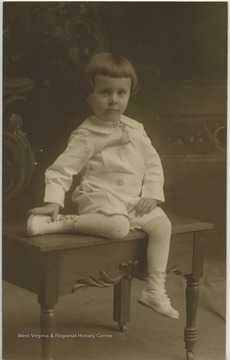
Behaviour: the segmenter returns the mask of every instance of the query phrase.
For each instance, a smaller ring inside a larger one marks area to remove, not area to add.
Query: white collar
[[[108,134],[112,133],[113,130],[115,126],[123,123],[124,124],[133,129],[136,129],[142,125],[138,122],[126,116],[122,115],[119,123],[107,122],[102,120],[95,116],[91,116],[86,119],[78,128],[90,130],[94,132]]]

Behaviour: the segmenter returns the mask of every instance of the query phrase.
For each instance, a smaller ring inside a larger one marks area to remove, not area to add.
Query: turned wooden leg
[[[55,329],[54,308],[58,301],[59,281],[59,266],[58,268],[59,261],[58,256],[58,252],[54,253],[44,253],[41,262],[41,268],[39,288],[38,295],[38,301],[40,305],[41,309],[40,320],[40,327],[41,335],[47,335],[41,337],[41,360],[54,360],[53,349],[53,340]]]
[[[53,339],[55,326],[54,315],[54,308],[53,308],[46,306],[41,306],[40,324],[41,334],[42,334],[41,341],[41,359],[44,360],[53,360]]]
[[[126,322],[130,320],[130,313],[131,291],[131,279],[125,278],[118,283],[118,284],[114,286],[114,292],[113,313],[113,319],[118,322],[118,327],[121,332],[125,332],[126,330]]]
[[[199,280],[193,278],[192,275],[188,275],[187,277],[186,275],[187,280],[186,297],[186,326],[184,330],[184,337],[185,345],[187,360],[193,360],[194,356],[194,350],[197,337],[196,319],[198,303],[199,291]]]

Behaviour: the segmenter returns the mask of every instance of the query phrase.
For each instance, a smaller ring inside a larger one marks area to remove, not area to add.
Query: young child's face
[[[110,122],[114,122],[119,121],[121,116],[124,112],[127,106],[130,95],[131,85],[131,78],[117,78],[101,75],[96,75],[94,81],[94,88],[92,92],[88,97],[88,101],[93,109],[95,115],[99,118],[104,121]]]

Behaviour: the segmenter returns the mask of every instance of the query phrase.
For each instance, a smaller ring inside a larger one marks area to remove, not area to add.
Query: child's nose
[[[117,94],[113,93],[115,94],[111,94],[110,99],[109,98],[110,103],[117,103],[118,101],[118,99]]]

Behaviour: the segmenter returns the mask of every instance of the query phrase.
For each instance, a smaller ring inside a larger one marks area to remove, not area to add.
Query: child
[[[82,79],[82,91],[92,108],[94,114],[85,120],[71,135],[66,149],[48,169],[45,174],[46,187],[43,207],[31,209],[27,225],[29,236],[47,233],[78,232],[118,239],[126,236],[130,230],[141,229],[147,233],[149,237],[147,252],[148,276],[147,283],[141,295],[139,302],[161,314],[175,319],[179,319],[179,314],[171,305],[165,290],[165,280],[171,233],[171,224],[168,218],[158,204],[164,201],[163,186],[164,178],[160,159],[145,132],[142,124],[123,115],[126,109],[129,99],[137,90],[137,78],[134,68],[128,60],[120,55],[104,52],[93,55],[84,71]],[[60,215],[58,210],[64,207],[65,193],[70,189],[73,175],[81,173],[81,184],[73,191],[72,199],[78,206],[78,215]]]

